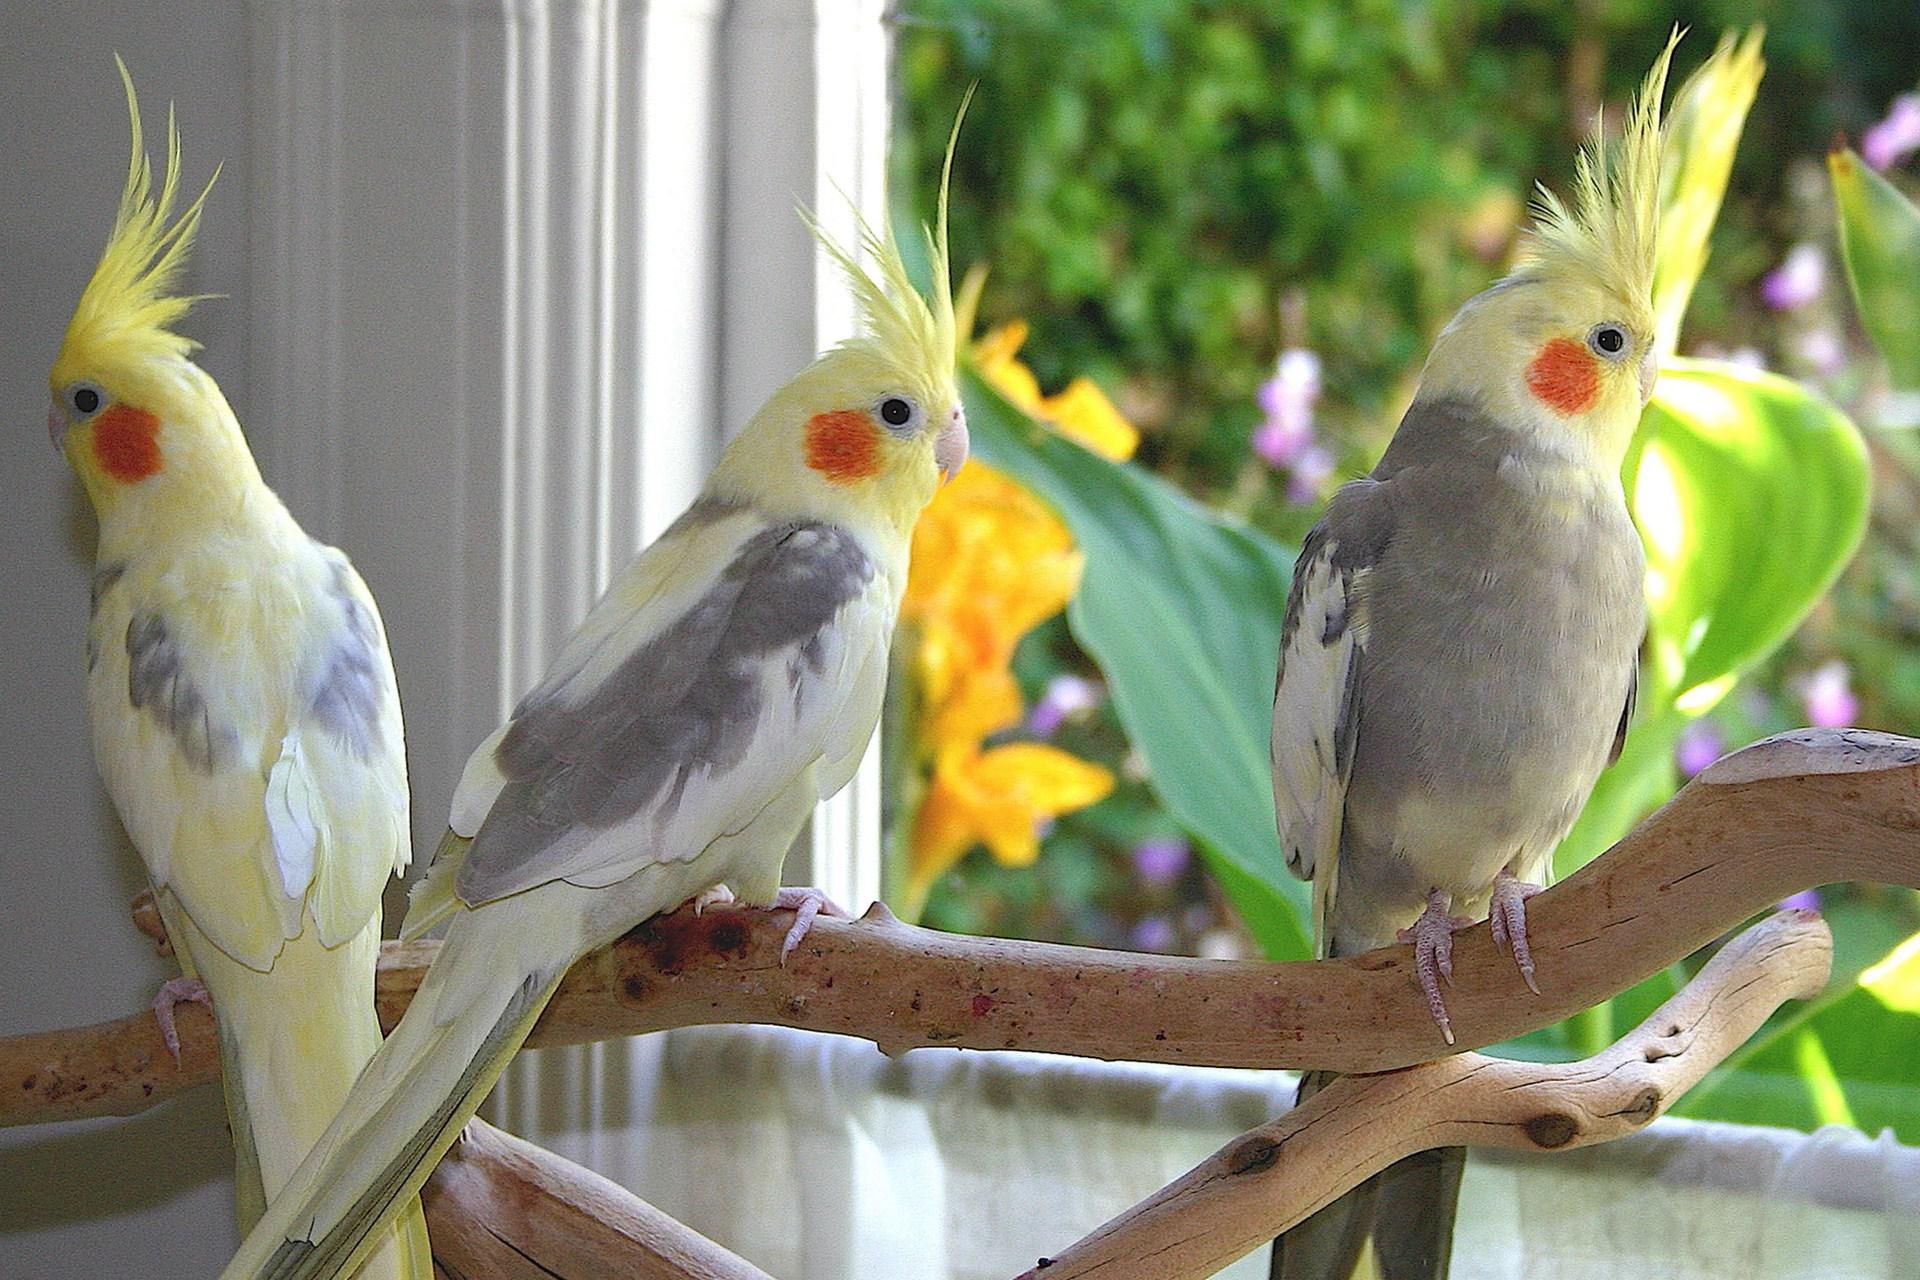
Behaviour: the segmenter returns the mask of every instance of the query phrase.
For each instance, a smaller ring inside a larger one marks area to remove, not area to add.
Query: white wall
[[[80,692],[92,526],[83,496],[44,439],[45,372],[102,240],[125,169],[125,118],[111,51],[126,56],[157,135],[169,95],[177,102],[191,185],[225,161],[185,287],[217,294],[185,323],[234,404],[268,476],[312,533],[347,548],[381,600],[399,671],[415,788],[416,846],[432,848],[460,762],[539,670],[615,566],[678,512],[722,440],[764,393],[847,324],[846,307],[791,215],[800,200],[846,226],[835,184],[879,214],[886,53],[878,0],[308,0],[150,5],[134,0],[82,0],[0,9],[0,405],[14,429],[0,433],[0,557],[5,561],[0,700],[0,1034],[96,1021],[144,1007],[171,969],[130,926],[125,907],[144,880],[93,775]],[[0,1277],[213,1274],[232,1247],[227,1146],[218,1098],[210,1088],[134,1119],[0,1131]],[[639,1061],[620,1046],[529,1055],[503,1088],[521,1131],[581,1133],[615,1112]],[[877,805],[871,777],[856,802],[839,805],[800,859],[808,876],[850,901],[877,884]]]

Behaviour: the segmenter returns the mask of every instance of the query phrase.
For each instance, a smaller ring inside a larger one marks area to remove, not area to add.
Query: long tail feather
[[[336,1119],[223,1273],[224,1280],[319,1280],[349,1274],[371,1253],[403,1204],[411,1203],[443,1153],[452,1145],[531,1030],[564,973],[564,964],[489,988],[478,998],[448,998],[471,974],[450,980],[462,957],[442,953],[405,1018],[372,1061]],[[492,948],[469,935],[467,956],[484,965]]]
[[[161,894],[162,913],[181,959],[212,993],[221,1047],[224,1094],[236,1157],[236,1217],[243,1232],[250,1231],[320,1138],[381,1042],[372,1004],[372,976],[378,944],[378,925],[370,920],[363,935],[333,948],[321,947],[310,930],[287,944],[270,972],[253,971],[223,954],[165,892]],[[395,1222],[370,1243],[358,1280],[431,1280],[433,1273],[423,1214],[416,1199],[404,1205]]]

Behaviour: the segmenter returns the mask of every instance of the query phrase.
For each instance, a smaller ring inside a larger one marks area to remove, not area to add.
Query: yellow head
[[[1597,136],[1579,156],[1572,207],[1542,186],[1523,258],[1511,274],[1467,303],[1438,338],[1422,377],[1420,396],[1465,396],[1510,426],[1544,437],[1554,448],[1587,456],[1597,465],[1616,469],[1657,376],[1652,288],[1657,244],[1661,149],[1660,105],[1676,32],[1644,81],[1620,138],[1610,147]]]
[[[116,59],[125,88],[133,135],[129,171],[106,247],[75,308],[51,372],[50,434],[75,468],[100,514],[127,513],[143,518],[256,481],[259,476],[226,402],[212,380],[187,358],[197,344],[171,329],[196,299],[172,293],[213,181],[175,218],[171,217],[180,168],[180,141],[169,112],[167,171],[155,196],[136,95],[125,66]]]
[[[968,448],[967,428],[954,374],[958,343],[948,264],[947,201],[957,118],[943,165],[935,230],[925,231],[932,278],[927,298],[914,288],[891,230],[879,231],[859,218],[859,245],[875,269],[863,268],[854,251],[834,242],[809,218],[809,227],[845,273],[857,301],[862,331],[820,356],[772,396],[729,447],[709,482],[709,493],[882,526],[903,538],[942,480],[964,464]]]

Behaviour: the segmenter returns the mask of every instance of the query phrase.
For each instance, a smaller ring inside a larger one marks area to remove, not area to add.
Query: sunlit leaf
[[[1279,958],[1309,956],[1306,886],[1286,872],[1274,827],[1267,745],[1280,627],[1293,553],[1260,533],[1209,514],[1152,473],[1098,456],[1038,424],[969,371],[961,384],[975,450],[980,459],[1018,479],[1057,510],[1087,557],[1084,578],[1066,616],[1075,638],[1102,669],[1127,738],[1145,760],[1151,785],[1171,813],[1196,837],[1209,866],[1266,952]]]
[[[1847,148],[1831,152],[1828,158],[1837,207],[1840,242],[1848,277],[1862,322],[1886,361],[1895,386],[1905,391],[1920,393],[1920,208]]]

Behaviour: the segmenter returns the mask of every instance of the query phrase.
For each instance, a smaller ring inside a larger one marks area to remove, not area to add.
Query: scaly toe
[[[196,979],[182,976],[164,982],[153,1000],[152,1010],[164,1041],[178,1068],[181,1062],[180,1043],[175,1021],[174,1007],[182,1003],[200,1003],[211,1010],[213,1006],[210,994],[204,985]]]
[[[781,962],[783,967],[792,951],[797,948],[811,930],[815,919],[822,914],[835,918],[851,918],[850,913],[840,907],[819,890],[809,887],[780,887],[772,909],[786,909],[795,911],[795,920],[782,941]]]

